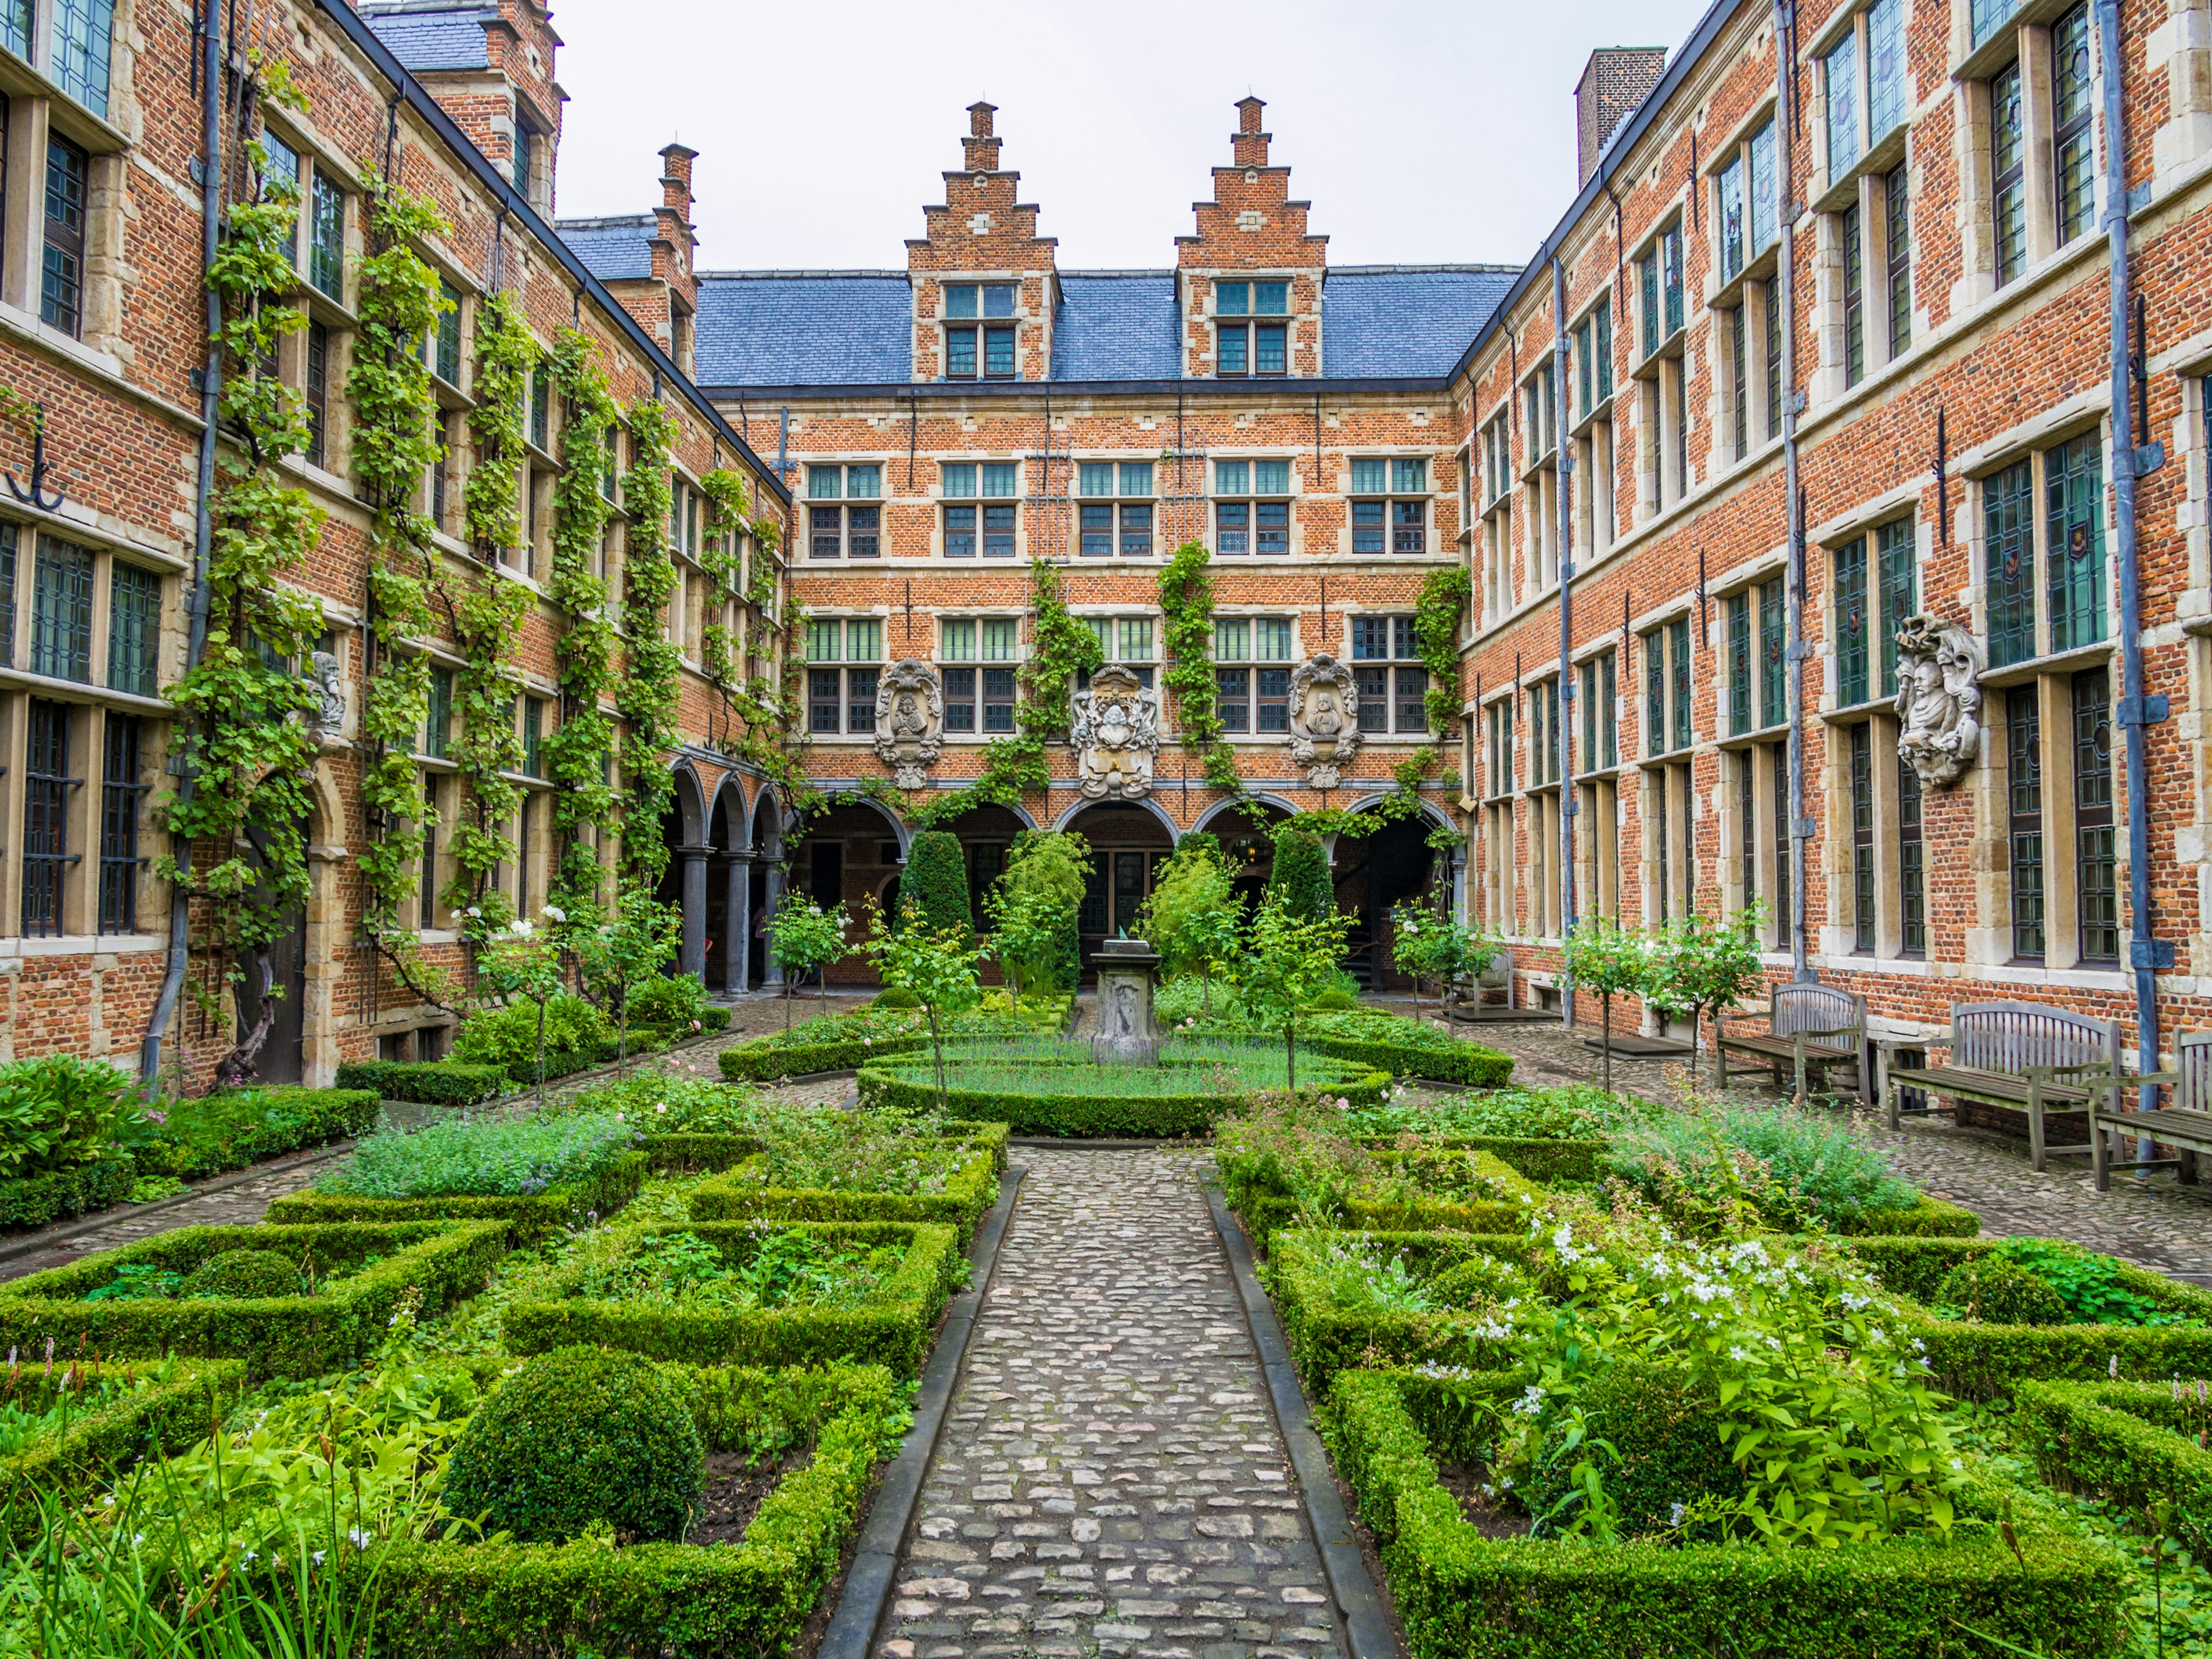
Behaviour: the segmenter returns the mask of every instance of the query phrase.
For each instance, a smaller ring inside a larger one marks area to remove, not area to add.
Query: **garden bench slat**
[[[2169,1089],[2172,1105],[2148,1112],[2124,1110],[2123,1091],[2113,1089],[2109,1109],[2093,1103],[2090,1116],[2093,1166],[2097,1190],[2108,1190],[2111,1170],[2176,1167],[2179,1180],[2191,1185],[2198,1181],[2198,1155],[2212,1152],[2212,1031],[2185,1035],[2175,1040],[2175,1069],[2126,1079],[2127,1083]],[[2176,1148],[2175,1158],[2114,1158],[2112,1143],[2133,1138],[2143,1139]]]
[[[1950,1107],[1929,1106],[1930,1112],[1955,1111],[1960,1099],[2024,1109],[2029,1118],[2032,1167],[2041,1174],[2051,1154],[2094,1153],[2098,1139],[2094,1128],[2100,1099],[2115,1093],[2122,1080],[2118,1020],[2098,1020],[2049,1005],[2008,1002],[1952,1005],[1949,1036],[1929,1039],[1929,1046],[1949,1048],[1947,1065],[1891,1073],[1884,1091],[1884,1116],[1888,1127],[1899,1127],[1898,1089],[1905,1086],[1951,1098]],[[2081,1146],[2049,1146],[2046,1140],[2045,1116],[2051,1109],[2069,1114],[2088,1113],[2091,1139]]]
[[[1717,1020],[1716,1046],[1721,1088],[1727,1087],[1729,1053],[1755,1054],[1776,1073],[1784,1062],[1793,1066],[1796,1094],[1805,1093],[1808,1069],[1847,1064],[1856,1067],[1860,1096],[1863,1100],[1868,1068],[1863,1057],[1867,1005],[1864,996],[1825,984],[1790,982],[1772,988],[1765,1030],[1730,1031],[1724,1018]]]

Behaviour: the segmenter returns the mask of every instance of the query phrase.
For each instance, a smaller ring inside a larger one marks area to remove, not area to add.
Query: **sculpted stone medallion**
[[[1358,696],[1352,671],[1332,656],[1323,653],[1308,660],[1295,672],[1291,681],[1288,718],[1292,759],[1306,769],[1309,784],[1318,789],[1332,789],[1341,784],[1342,769],[1355,757],[1363,739],[1357,723]]]
[[[1133,800],[1147,795],[1152,787],[1154,761],[1160,745],[1156,701],[1131,669],[1110,665],[1091,674],[1089,688],[1077,693],[1069,741],[1077,756],[1081,792],[1088,798]]]
[[[1899,688],[1894,708],[1899,722],[1899,754],[1912,766],[1923,787],[1954,785],[1971,769],[1978,758],[1981,732],[1978,719],[1981,695],[1977,681],[1980,664],[1973,641],[1966,630],[1923,614],[1905,618],[1897,630]]]
[[[878,680],[873,748],[880,759],[894,771],[894,781],[900,789],[918,790],[927,783],[927,769],[936,763],[942,750],[943,711],[940,679],[935,667],[914,659],[904,659],[887,670]]]

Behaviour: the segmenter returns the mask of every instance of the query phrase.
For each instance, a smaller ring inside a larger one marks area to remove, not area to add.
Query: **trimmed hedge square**
[[[2015,1390],[2015,1438],[2033,1456],[2043,1480],[2063,1490],[2087,1492],[2143,1513],[2160,1502],[2169,1504],[2174,1531],[2200,1560],[2212,1554],[2212,1453],[2204,1443],[2212,1429],[2212,1410],[2199,1392],[2203,1383],[2022,1382]]]
[[[1628,1655],[1728,1653],[1880,1657],[1997,1650],[1967,1640],[1971,1630],[2034,1652],[2090,1658],[2122,1650],[2125,1565],[2118,1555],[2068,1530],[2039,1495],[1980,1481],[1960,1501],[1960,1518],[1948,1540],[1919,1538],[1832,1549],[1776,1549],[1745,1545],[1594,1547],[1577,1540],[1487,1538],[1463,1516],[1457,1500],[1439,1481],[1437,1462],[1475,1456],[1467,1385],[1401,1372],[1348,1370],[1337,1376],[1322,1421],[1334,1459],[1377,1543],[1411,1652],[1419,1659],[1618,1659]],[[1993,1524],[2008,1499],[2018,1556]]]
[[[1056,1138],[1194,1138],[1210,1134],[1216,1121],[1239,1104],[1237,1097],[1217,1091],[1177,1092],[1203,1082],[1197,1062],[1164,1066],[1161,1093],[1140,1095],[1040,1091],[1014,1095],[952,1087],[940,1096],[933,1075],[903,1074],[891,1064],[866,1064],[858,1072],[858,1095],[863,1108],[927,1113],[938,1109],[941,1099],[949,1112],[1006,1125],[1010,1134]],[[1301,1086],[1300,1097],[1316,1094],[1349,1098],[1355,1105],[1375,1103],[1389,1083],[1387,1074],[1340,1063],[1329,1080]],[[1019,1062],[1037,1073],[1040,1081],[1074,1069],[1078,1062],[1042,1060]]]
[[[944,1189],[937,1194],[777,1188],[766,1185],[765,1169],[754,1169],[749,1158],[693,1189],[689,1200],[689,1213],[696,1220],[720,1221],[776,1218],[816,1221],[889,1221],[938,1223],[956,1227],[963,1248],[975,1226],[997,1198],[1000,1176],[991,1148],[970,1144],[947,1177]]]
[[[1318,1255],[1328,1249],[1364,1243],[1382,1258],[1398,1257],[1418,1277],[1430,1278],[1462,1261],[1486,1256],[1525,1262],[1527,1246],[1524,1237],[1437,1231],[1358,1231],[1287,1227],[1275,1234],[1272,1253],[1260,1271],[1282,1323],[1297,1370],[1310,1392],[1319,1397],[1340,1371],[1354,1367],[1435,1362],[1464,1365],[1485,1356],[1503,1365],[1511,1361],[1503,1346],[1478,1346],[1473,1334],[1483,1317],[1469,1310],[1354,1312],[1337,1308],[1325,1294]]]
[[[507,1067],[451,1060],[427,1062],[362,1060],[341,1064],[336,1077],[339,1088],[372,1091],[384,1099],[424,1104],[473,1105],[495,1099],[507,1091],[509,1083]]]
[[[763,1150],[757,1136],[741,1133],[678,1133],[647,1135],[641,1146],[654,1175],[686,1175],[724,1171]],[[1008,1163],[1009,1126],[972,1120],[941,1119],[935,1123],[939,1133],[990,1152],[994,1174],[1003,1176]]]
[[[341,1553],[351,1589],[373,1572],[377,1584],[379,1648],[394,1659],[507,1659],[518,1653],[636,1656],[787,1653],[838,1568],[844,1547],[857,1529],[876,1462],[908,1420],[903,1392],[888,1370],[872,1365],[804,1374],[738,1369],[687,1372],[694,1414],[709,1452],[746,1449],[766,1413],[813,1449],[807,1465],[784,1476],[762,1504],[736,1546],[649,1542],[614,1549],[586,1540],[564,1545],[401,1542],[378,1556]]]
[[[1424,1152],[1422,1159],[1461,1158],[1493,1189],[1493,1198],[1462,1202],[1438,1196],[1423,1196],[1401,1205],[1352,1197],[1345,1206],[1345,1225],[1359,1231],[1439,1231],[1500,1235],[1524,1230],[1529,1212],[1546,1197],[1541,1188],[1500,1158],[1485,1150],[1449,1148],[1438,1154]],[[1243,1159],[1217,1156],[1224,1197],[1257,1246],[1270,1248],[1273,1233],[1297,1222],[1296,1200],[1281,1183],[1247,1167]],[[1376,1166],[1395,1161],[1387,1147],[1375,1147]]]
[[[117,1471],[145,1455],[166,1455],[183,1449],[209,1435],[227,1400],[243,1391],[246,1366],[238,1360],[164,1360],[132,1363],[45,1364],[10,1368],[0,1389],[6,1403],[35,1413],[50,1408],[64,1386],[80,1393],[91,1382],[140,1383],[128,1392],[70,1415],[64,1426],[34,1437],[20,1453],[0,1459],[0,1499],[19,1542],[36,1534],[40,1517],[38,1503],[46,1498],[79,1503]]]
[[[527,1196],[456,1194],[388,1199],[301,1192],[273,1200],[267,1212],[270,1222],[285,1224],[335,1224],[350,1222],[397,1223],[430,1220],[500,1220],[510,1223],[516,1244],[527,1244],[569,1223],[573,1217],[594,1214],[603,1222],[635,1198],[647,1170],[647,1155],[641,1151],[622,1154],[596,1175]]]
[[[628,1234],[627,1243],[659,1235],[691,1234],[715,1246],[727,1258],[768,1233],[805,1233],[830,1246],[903,1246],[905,1256],[890,1281],[860,1305],[842,1309],[776,1308],[726,1311],[589,1299],[581,1295],[586,1269],[573,1267],[557,1279],[558,1299],[516,1304],[507,1310],[503,1329],[511,1351],[527,1355],[579,1343],[592,1343],[686,1364],[791,1365],[846,1359],[888,1365],[904,1376],[917,1373],[930,1345],[932,1332],[963,1262],[957,1229],[933,1223],[708,1222],[654,1224]]]
[[[356,1365],[375,1346],[404,1295],[420,1291],[419,1312],[426,1318],[481,1290],[508,1248],[507,1223],[409,1222],[392,1224],[206,1226],[181,1229],[0,1285],[0,1347],[42,1356],[51,1339],[56,1357],[193,1355],[245,1359],[257,1376],[307,1376]],[[83,1299],[87,1293],[112,1283],[119,1267],[141,1263],[185,1273],[214,1255],[240,1249],[268,1249],[296,1260],[311,1257],[329,1277],[319,1295],[264,1298]]]
[[[126,1201],[138,1178],[137,1166],[131,1158],[110,1148],[110,1154],[78,1167],[21,1179],[0,1181],[0,1227],[34,1227],[100,1211]]]

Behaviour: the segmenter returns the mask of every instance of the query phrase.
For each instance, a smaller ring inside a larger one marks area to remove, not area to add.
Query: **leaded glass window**
[[[33,624],[31,672],[85,683],[90,681],[90,645],[94,559],[91,551],[55,537],[41,534],[38,544]]]
[[[2106,638],[2104,506],[2100,434],[2091,431],[2045,453],[2047,556],[2049,560],[2050,647],[2055,653],[2099,641]]]
[[[2045,948],[2045,881],[2038,687],[2033,684],[2007,692],[2008,820],[2013,943],[2015,958],[2041,960]]]
[[[2080,957],[2085,962],[2118,963],[2120,955],[2109,671],[2100,667],[2072,676],[2074,793],[2077,843],[2077,888]]]
[[[1996,667],[2028,659],[2036,654],[2034,554],[2033,513],[2033,463],[2026,459],[1987,478],[1984,483],[1985,586],[1989,618],[1990,665]]]
[[[118,562],[112,565],[108,668],[108,685],[113,690],[146,696],[156,695],[162,579],[155,573]]]
[[[1867,701],[1869,695],[1869,625],[1866,613],[1867,570],[1865,538],[1860,538],[1834,550],[1832,556],[1838,706],[1849,708]]]

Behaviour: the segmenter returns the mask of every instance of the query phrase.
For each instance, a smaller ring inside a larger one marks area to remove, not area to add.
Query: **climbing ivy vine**
[[[1218,713],[1212,660],[1214,592],[1209,571],[1210,552],[1201,543],[1191,542],[1180,546],[1160,577],[1159,595],[1164,617],[1165,644],[1170,661],[1164,672],[1165,684],[1175,696],[1174,716],[1180,742],[1187,752],[1200,757],[1209,785],[1234,795],[1243,793],[1232,749],[1223,738],[1224,725]]]
[[[738,591],[744,562],[739,538],[748,527],[747,494],[742,476],[730,469],[716,468],[701,477],[700,487],[708,503],[704,542],[699,559],[716,601],[715,620],[703,626],[698,655],[702,671],[728,702],[737,678],[736,642],[730,629],[721,620],[721,599]]]
[[[309,434],[302,399],[269,371],[282,337],[307,325],[304,313],[287,302],[296,280],[285,246],[298,222],[298,191],[268,174],[266,153],[257,139],[246,150],[259,186],[253,199],[233,204],[207,282],[221,300],[224,375],[218,414],[228,445],[219,458],[207,574],[210,608],[202,656],[165,695],[179,714],[179,758],[194,787],[161,795],[155,817],[185,847],[205,851],[206,865],[167,854],[155,866],[200,913],[196,945],[210,969],[193,996],[219,1030],[228,1026],[224,992],[246,976],[240,963],[250,961],[258,1020],[216,1064],[219,1085],[246,1082],[276,1016],[270,945],[308,892],[305,840],[318,743],[304,716],[317,699],[295,667],[322,631],[320,604],[280,584],[306,566],[326,517],[304,490],[288,483],[281,464],[306,447]],[[272,75],[266,95],[303,107],[284,76]]]
[[[416,240],[451,232],[434,206],[373,172],[368,176],[370,252],[358,268],[359,332],[345,386],[356,413],[352,448],[356,475],[373,510],[368,588],[369,628],[362,731],[368,750],[362,789],[370,835],[356,864],[365,889],[361,931],[409,988],[434,1006],[451,1006],[455,996],[446,975],[421,957],[417,933],[403,923],[407,901],[416,893],[422,855],[431,820],[413,750],[428,709],[429,661],[421,652],[394,649],[395,643],[429,635],[436,555],[431,522],[412,505],[424,472],[441,461],[436,400],[420,347],[450,307],[437,274],[412,249]]]
[[[1389,816],[1403,816],[1418,811],[1419,783],[1433,771],[1458,729],[1461,713],[1459,624],[1473,593],[1470,574],[1462,565],[1432,570],[1425,581],[1416,603],[1415,626],[1417,647],[1429,677],[1425,702],[1427,722],[1436,739],[1394,769],[1395,792],[1381,805]],[[1439,848],[1464,843],[1464,836],[1456,830],[1438,829],[1429,836],[1430,844]]]
[[[626,725],[622,752],[624,787],[621,805],[623,860],[631,878],[647,888],[658,883],[668,857],[661,823],[673,795],[673,775],[661,757],[678,741],[672,724],[678,703],[679,658],[677,647],[667,639],[662,617],[678,577],[670,547],[672,415],[654,398],[633,404],[626,415],[632,441],[632,465],[623,477],[623,500],[630,516],[623,567],[623,666],[616,690],[616,705]]]
[[[565,914],[568,931],[597,925],[603,869],[598,848],[584,842],[583,831],[595,829],[602,843],[614,828],[614,796],[607,763],[612,749],[612,723],[600,707],[612,684],[614,630],[605,616],[607,585],[597,568],[611,509],[605,493],[612,430],[619,412],[591,338],[573,327],[556,336],[550,366],[555,388],[564,401],[559,475],[555,486],[552,573],[549,593],[562,623],[555,649],[562,696],[561,720],[542,745],[545,766],[556,786],[551,811],[560,859],[549,885],[550,902]]]

